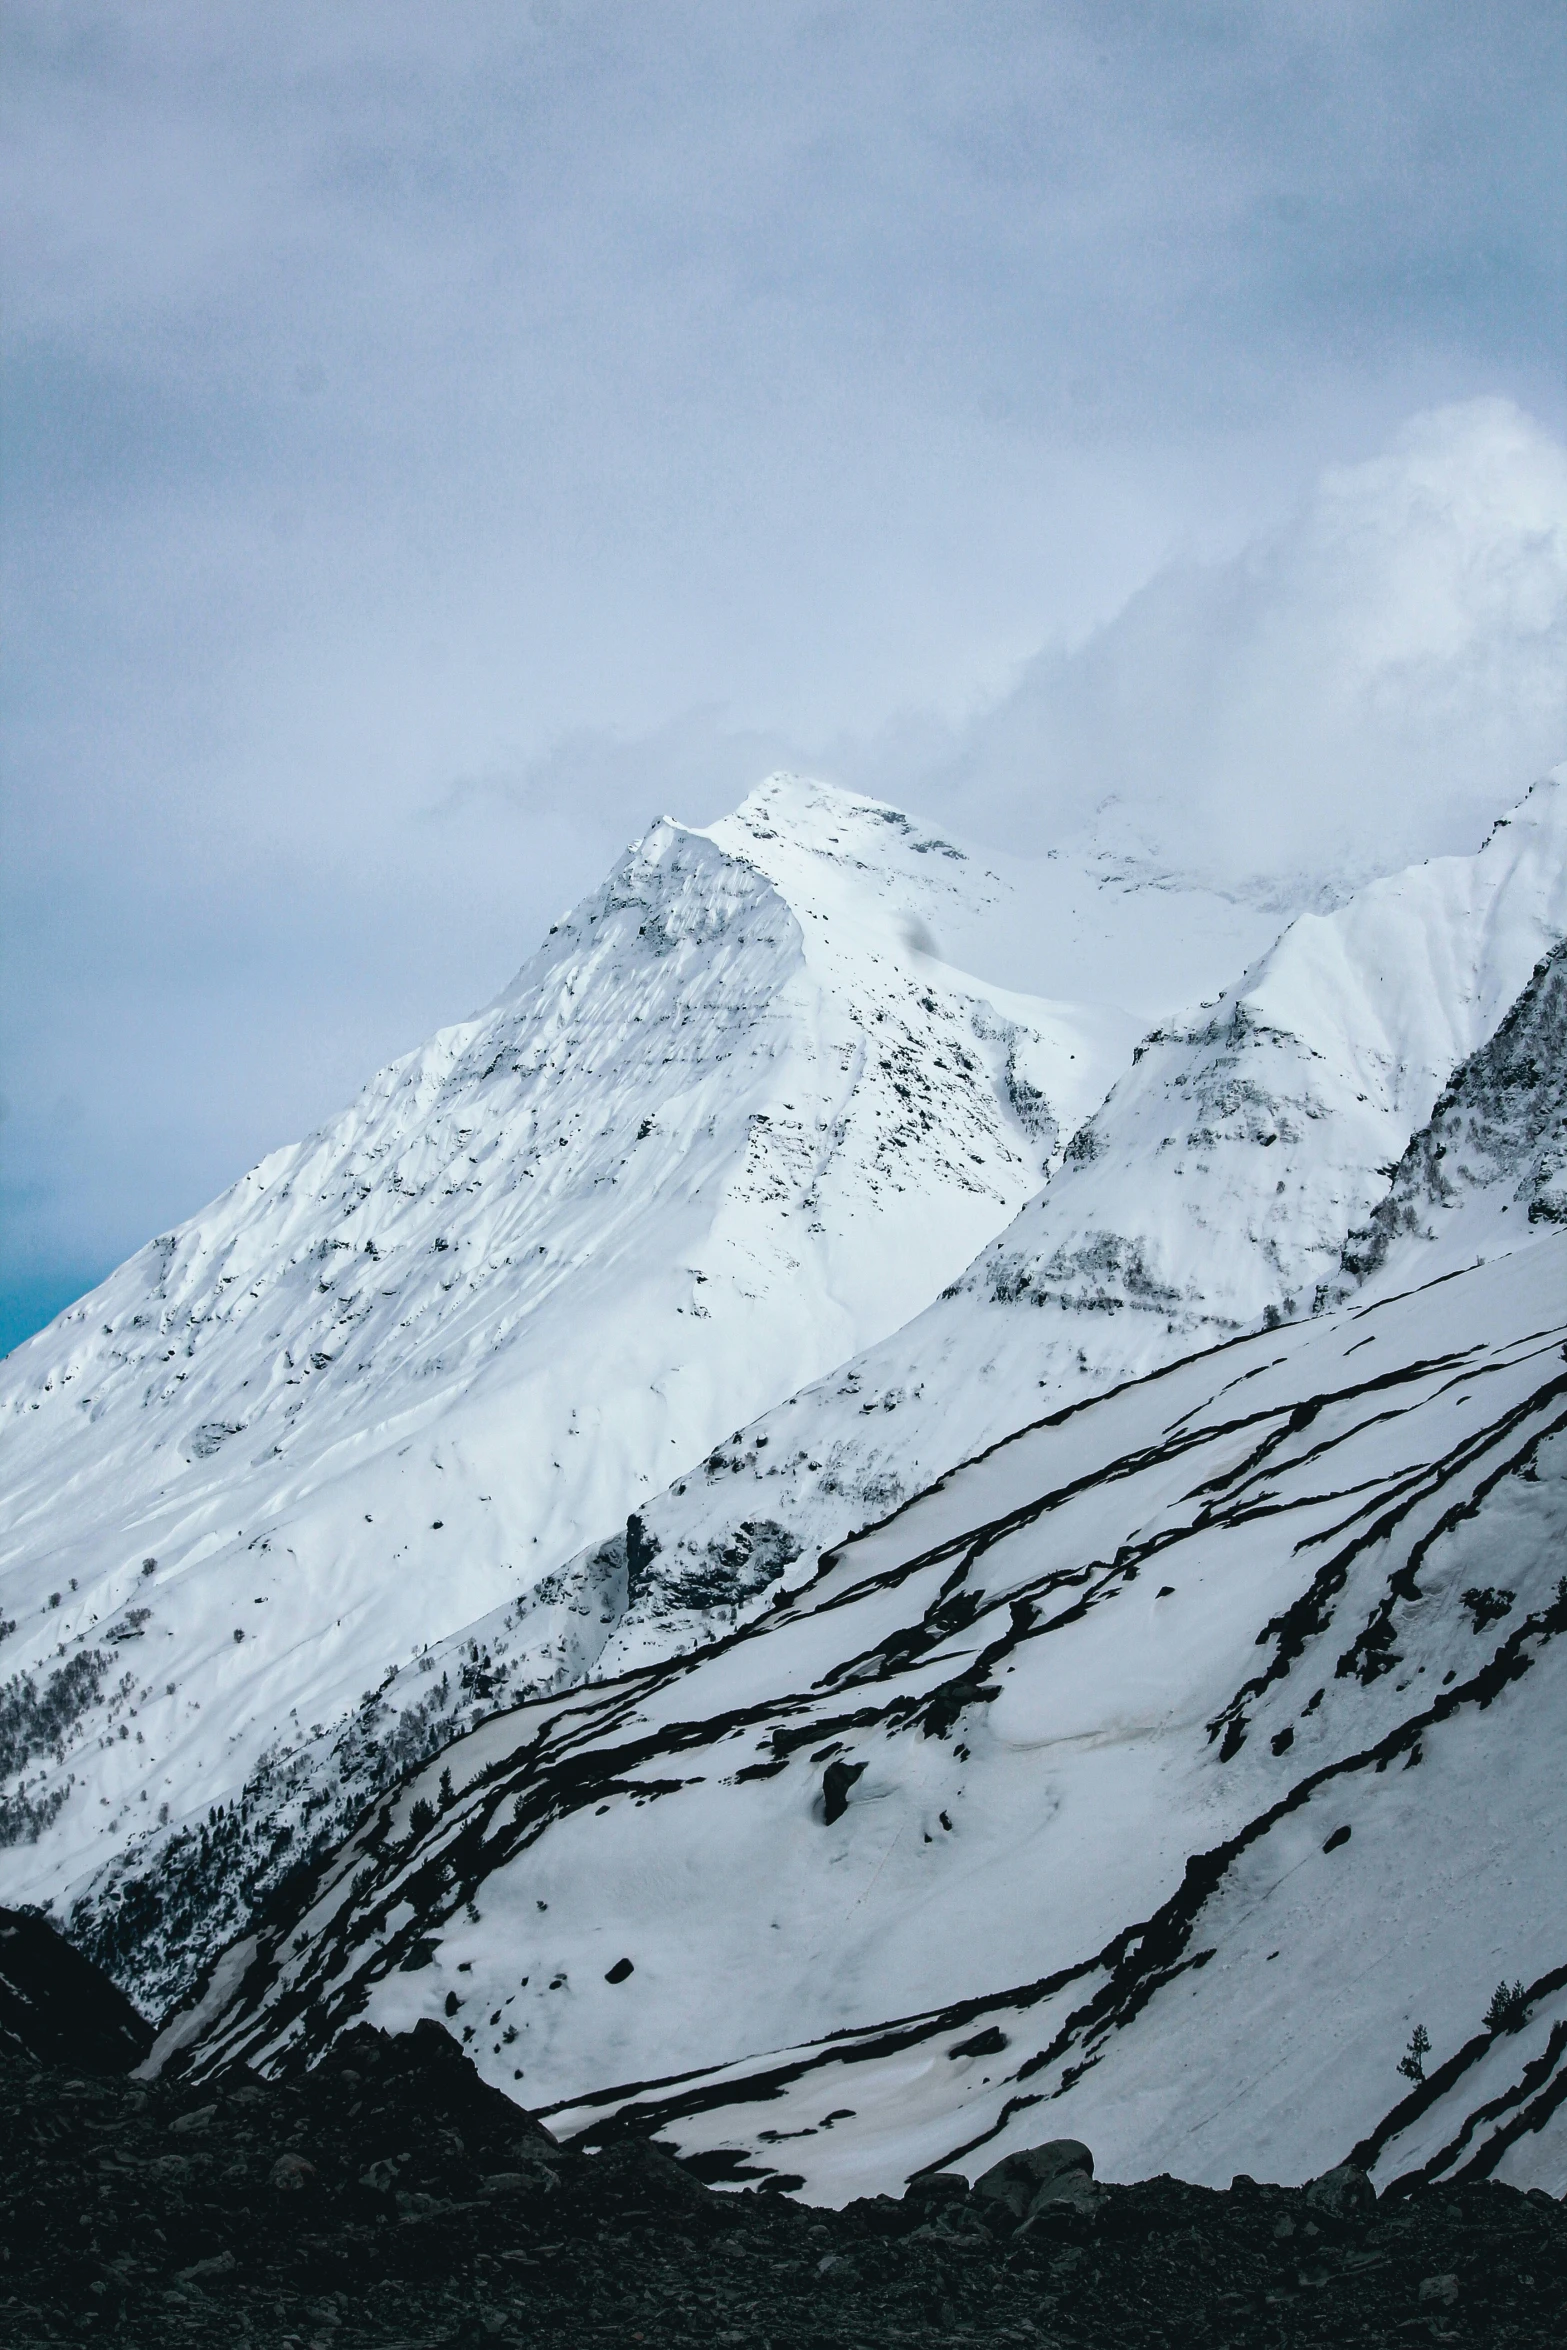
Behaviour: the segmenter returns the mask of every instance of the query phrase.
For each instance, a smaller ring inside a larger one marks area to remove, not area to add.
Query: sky
[[[1462,846],[1567,749],[1567,418],[1563,370],[1567,22],[1552,0],[1479,11],[1465,0],[992,0],[989,6],[731,0],[338,2],[10,0],[0,81],[5,317],[0,409],[4,769],[0,840],[0,1347],[34,1328],[131,1250],[344,1103],[375,1066],[496,993],[552,920],[657,813],[709,822],[778,764],[875,791],[990,840],[1039,849],[1098,824],[1141,855],[1279,892]]]

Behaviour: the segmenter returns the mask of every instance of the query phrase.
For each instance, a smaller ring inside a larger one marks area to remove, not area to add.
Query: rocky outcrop
[[[1567,941],[1543,958],[1496,1033],[1455,1071],[1424,1127],[1413,1136],[1394,1169],[1387,1193],[1344,1245],[1341,1276],[1322,1291],[1318,1304],[1338,1303],[1381,1269],[1401,1242],[1434,1242],[1480,1194],[1494,1193],[1495,1238],[1507,1244],[1499,1219],[1508,1214],[1529,1224],[1567,1224]]]

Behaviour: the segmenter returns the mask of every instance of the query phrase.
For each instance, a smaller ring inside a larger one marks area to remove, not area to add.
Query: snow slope
[[[1430,1273],[1507,1251],[1519,1244],[1518,1220],[1567,1226],[1567,946],[1565,942],[1541,960],[1520,997],[1491,1039],[1460,1067],[1438,1101],[1428,1124],[1412,1139],[1368,1223],[1348,1236],[1342,1270],[1329,1295],[1342,1300],[1367,1277],[1391,1267],[1391,1278],[1406,1259]]]
[[[1005,870],[890,808],[794,779],[776,777],[709,833],[660,822],[547,940],[496,1003],[380,1073],[341,1119],[272,1156],[181,1229],[151,1244],[0,1369],[0,1621],[8,1625],[0,1706],[0,1883],[8,1900],[64,1900],[134,1848],[153,1878],[171,1866],[164,1830],[197,1855],[216,1809],[241,1795],[270,1824],[258,1882],[429,1745],[455,1714],[493,1703],[514,1668],[550,1687],[586,1672],[625,1598],[626,1562],[560,1578],[554,1571],[742,1422],[908,1319],[1016,1212],[1124,1061],[1149,1011],[1216,965],[1256,916],[1212,898],[1113,886],[1087,864]],[[943,958],[994,933],[1012,957],[1031,928],[1037,970],[1074,969],[1088,931],[1131,1003],[1041,1001],[971,977]],[[509,1661],[472,1640],[437,1657],[463,1626],[523,1613],[528,1627]],[[726,1570],[731,1601],[778,1569],[777,1543]]]
[[[239,2056],[269,2068],[310,2057],[356,2014],[393,2029],[444,2016],[483,2072],[569,2135],[634,2129],[835,2203],[935,2166],[981,2171],[1010,2149],[1060,2135],[1086,2139],[1104,2176],[1309,2177],[1354,2154],[1380,2177],[1478,2172],[1567,2187],[1567,1847],[1557,1777],[1567,1713],[1567,1236],[1521,1217],[1515,1252],[1414,1287],[1376,1287],[1334,1314],[1230,1342],[1021,1431],[825,1562],[810,1587],[708,1650],[501,1716],[455,1744],[383,1806],[267,1930],[229,1955],[205,2002],[154,2053],[206,2072]],[[1397,2069],[1418,2023],[1431,2040],[1423,2081]]]
[[[1038,1407],[1107,1388],[1238,1329],[1302,1314],[1339,1274],[1342,1248],[1387,1190],[1389,1175],[1456,1066],[1492,1036],[1540,958],[1567,933],[1567,771],[1538,785],[1474,857],[1437,859],[1370,885],[1329,916],[1303,915],[1216,1003],[1150,1034],[1050,1181],[948,1291],[909,1324],[735,1434],[639,1513],[650,1557],[637,1597],[607,1642],[598,1670],[623,1669],[711,1628],[686,1597],[758,1521],[783,1527],[807,1558],[886,1511],[959,1458],[1001,1438]]]

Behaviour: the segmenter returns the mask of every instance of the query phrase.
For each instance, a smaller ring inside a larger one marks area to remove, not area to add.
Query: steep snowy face
[[[927,951],[933,926],[980,922],[1009,886],[960,848],[880,805],[780,778],[709,835],[661,822],[559,926],[495,1004],[383,1071],[332,1126],[271,1158],[8,1359],[0,1376],[0,1602],[10,1679],[0,1706],[0,1876],[13,1899],[43,1899],[158,1822],[200,1814],[344,1719],[359,1698],[457,1628],[533,1597],[528,1670],[545,1686],[587,1670],[614,1614],[615,1575],[550,1587],[549,1573],[742,1421],[909,1317],[1017,1210],[1125,1056],[1135,1024],[1112,1006],[1043,1005],[969,979]],[[443,1708],[496,1693],[475,1647],[471,1689],[417,1679],[398,1734],[419,1752]],[[316,1800],[273,1822],[284,1847]]]
[[[1098,1115],[1074,1139],[1061,1175],[965,1278],[996,1297],[1216,1333],[1309,1310],[1318,1284],[1335,1272],[1345,1234],[1383,1193],[1392,1167],[1454,1069],[1493,1033],[1541,958],[1567,933],[1567,779],[1540,783],[1474,858],[1440,858],[1370,885],[1330,915],[1299,917],[1265,958],[1196,1019],[1152,1033]]]
[[[1335,1299],[1349,1296],[1372,1273],[1394,1279],[1406,1261],[1427,1279],[1434,1265],[1469,1263],[1519,1245],[1518,1222],[1567,1224],[1567,949],[1564,943],[1538,964],[1528,985],[1493,1037],[1464,1063],[1444,1090],[1429,1122],[1411,1141],[1367,1224],[1351,1234],[1343,1252],[1343,1274],[1330,1290]]]
[[[1567,1953],[1555,1888],[1567,1862],[1555,1775],[1567,1713],[1567,1239],[1520,1219],[1527,1246],[1474,1270],[1218,1348],[1022,1431],[829,1559],[809,1588],[703,1653],[493,1719],[408,1782],[265,1931],[229,1955],[201,2009],[170,2029],[162,2054],[206,2073],[241,2057],[269,2067],[308,2059],[356,2015],[393,2029],[443,2017],[484,2074],[570,2135],[640,2131],[834,2203],[938,2166],[976,2172],[1041,2137],[1085,2138],[1105,2175],[1306,2178],[1352,2155],[1380,2174],[1489,2172],[1560,2191],[1567,2181]]]
[[[999,1439],[1035,1409],[1137,1376],[1215,1336],[1304,1314],[1340,1275],[1343,1246],[1386,1191],[1389,1175],[1455,1067],[1493,1035],[1537,963],[1567,932],[1567,782],[1540,784],[1473,858],[1437,860],[1374,884],[1329,916],[1304,916],[1217,1002],[1148,1036],[1102,1107],[1076,1135],[1059,1170],[946,1295],[908,1325],[739,1432],[640,1511],[648,1563],[639,1594],[609,1640],[599,1669],[626,1667],[706,1628],[699,1605],[717,1562],[774,1525],[807,1557],[888,1510],[964,1454]],[[1556,995],[1549,990],[1520,1032],[1515,1058],[1554,1070]],[[1550,1125],[1549,1084],[1526,1114],[1517,1070],[1505,1086],[1519,1134]]]

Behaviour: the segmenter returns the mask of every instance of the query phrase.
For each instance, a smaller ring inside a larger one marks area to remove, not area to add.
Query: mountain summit
[[[1131,1004],[1045,1002],[968,975],[945,955],[1029,931],[1026,891],[999,865],[885,804],[778,776],[708,832],[661,820],[552,932],[494,1003],[379,1073],[341,1118],[255,1167],[211,1206],[149,1245],[2,1367],[0,1605],[10,1677],[0,1758],[1,1873],[11,1899],[54,1899],[121,1849],[214,1813],[267,1759],[278,1769],[402,1672],[400,1745],[370,1773],[416,1756],[459,1696],[495,1694],[478,1646],[459,1669],[472,1688],[416,1678],[434,1643],[527,1596],[539,1684],[571,1683],[591,1666],[614,1612],[591,1580],[549,1578],[743,1422],[909,1319],[1019,1210],[1125,1061],[1165,957],[1183,987],[1197,970],[1178,892],[1148,911],[1080,869],[1045,872],[1055,965],[1070,966],[1077,934],[1121,942]],[[764,1530],[724,1567],[728,1597],[742,1597],[792,1553]]]

